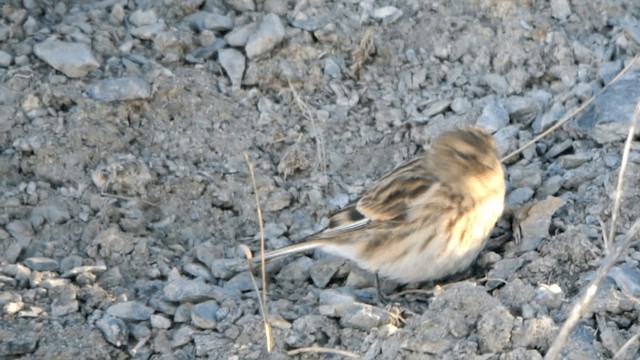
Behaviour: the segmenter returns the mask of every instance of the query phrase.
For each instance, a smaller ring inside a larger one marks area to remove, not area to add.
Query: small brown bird
[[[503,212],[505,193],[505,180],[496,145],[491,135],[480,129],[468,127],[447,132],[433,141],[430,151],[403,164],[381,178],[377,184],[367,190],[357,202],[341,210],[333,216],[327,229],[306,238],[300,243],[265,253],[267,260],[318,248],[328,253],[352,260],[361,267],[376,274],[400,283],[435,280],[460,272],[472,263],[484,246],[488,235]]]

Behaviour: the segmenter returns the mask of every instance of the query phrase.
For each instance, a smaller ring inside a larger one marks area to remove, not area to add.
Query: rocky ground
[[[72,1],[5,0],[1,8],[0,45],[0,359],[122,358],[159,359],[257,359],[267,357],[262,321],[248,273],[237,265],[239,243],[258,250],[258,223],[245,153],[255,166],[269,249],[284,246],[326,226],[329,214],[353,200],[380,175],[427,147],[430,139],[449,128],[472,123],[492,131],[504,154],[519,147],[594,95],[597,101],[577,118],[505,164],[508,180],[508,212],[495,229],[490,246],[462,281],[433,289],[431,294],[408,294],[386,306],[377,304],[371,275],[340,259],[319,254],[295,257],[269,265],[269,311],[274,327],[275,351],[270,357],[336,358],[321,351],[288,356],[287,351],[313,346],[349,351],[367,359],[542,359],[567,315],[573,299],[593,276],[605,252],[602,225],[608,228],[622,145],[640,89],[640,66],[635,66],[621,80],[601,91],[640,50],[640,3],[634,0],[469,1],[167,0],[160,2],[136,0]],[[639,331],[639,248],[631,247],[603,284],[588,314],[573,332],[563,354],[569,359],[611,358]],[[633,145],[616,239],[621,237],[640,213],[640,146]],[[638,358],[637,338],[618,355],[621,360]],[[523,244],[514,244],[511,214],[516,214]],[[384,282],[387,292],[407,290]],[[416,284],[407,288],[430,289],[430,284]]]

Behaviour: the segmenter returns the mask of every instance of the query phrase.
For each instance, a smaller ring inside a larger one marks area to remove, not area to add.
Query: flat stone
[[[169,329],[171,326],[171,320],[162,315],[154,314],[150,316],[150,321],[151,325],[153,328],[164,329]]]
[[[129,320],[148,320],[155,310],[139,302],[135,301],[126,301],[128,302],[123,302],[112,305],[107,309],[107,313],[116,317]]]
[[[164,31],[166,27],[164,23],[160,22],[156,23],[133,28],[129,31],[131,35],[139,39],[144,40],[151,40],[160,33]]]
[[[185,19],[189,24],[191,28],[199,32],[206,30],[221,31],[227,31],[233,29],[233,19],[228,16],[212,13],[203,11],[199,11],[186,17]]]
[[[385,7],[380,7],[373,10],[371,14],[373,18],[378,20],[382,20],[383,23],[388,24],[395,22],[403,16],[403,12],[399,9],[395,7],[391,6],[383,6]]]
[[[340,318],[340,325],[344,327],[353,328],[365,331],[369,331],[374,328],[379,327],[390,322],[391,320],[389,313],[385,310],[374,306],[368,305],[357,304],[352,306],[344,312]]]
[[[441,113],[445,111],[449,108],[451,104],[451,100],[438,100],[429,105],[422,113],[423,117],[429,118]]]
[[[24,264],[32,270],[37,271],[54,271],[58,269],[59,265],[56,260],[44,257],[33,257],[25,259]]]
[[[568,0],[551,0],[550,3],[552,14],[553,17],[559,20],[564,20],[568,18],[572,14]]]
[[[125,78],[99,80],[88,86],[87,90],[88,96],[98,101],[107,102],[138,99],[145,99],[151,97],[151,90],[149,84],[141,78],[133,77],[123,77]]]
[[[305,256],[302,256],[289,263],[279,272],[277,276],[278,280],[282,281],[295,282],[300,282],[304,281],[309,278],[309,274],[313,261],[309,258]]]
[[[245,47],[245,52],[249,59],[253,59],[270,51],[283,41],[285,36],[285,29],[278,15],[270,13],[266,15],[258,26],[256,32],[250,36]]]
[[[216,314],[219,308],[219,304],[215,301],[211,300],[194,305],[191,310],[191,321],[193,325],[199,328],[204,329],[213,329],[217,324]]]
[[[487,277],[491,279],[500,279],[505,281],[517,271],[523,265],[525,260],[521,258],[508,258],[497,261],[494,265],[492,269],[488,273]],[[494,280],[489,280],[486,285],[490,290],[502,284],[502,281]]]
[[[507,95],[509,85],[505,77],[498,74],[486,74],[483,78],[485,84],[494,91],[497,95]]]
[[[80,43],[71,43],[54,40],[50,40],[35,45],[33,49],[36,56],[48,64],[55,69],[63,73],[70,78],[80,78],[86,76],[89,71],[99,67],[99,63],[92,54],[91,50],[87,45]]]
[[[23,333],[18,334],[0,329],[0,346],[0,357],[12,358],[16,356],[33,353],[36,349],[39,338],[37,337],[26,335]]]
[[[237,47],[244,47],[247,43],[249,38],[252,34],[256,32],[257,27],[257,23],[249,23],[249,24],[235,28],[224,37],[224,38],[230,46]]]
[[[77,276],[81,274],[90,273],[95,274],[99,274],[107,271],[107,267],[104,265],[90,265],[88,266],[81,266],[75,267],[68,271],[62,274],[61,277],[66,278]]]
[[[256,6],[254,0],[225,0],[224,2],[238,12],[255,11]]]
[[[531,188],[527,187],[520,187],[522,188],[517,188],[510,192],[507,196],[506,202],[509,206],[516,207],[522,205],[533,197],[534,192]]]
[[[214,293],[215,289],[214,286],[208,284],[201,278],[197,278],[193,280],[178,279],[168,282],[163,289],[163,293],[166,300],[177,302],[192,302],[205,300],[214,298]]]
[[[241,85],[243,76],[245,69],[245,58],[243,54],[239,51],[231,48],[220,50],[218,54],[218,59],[221,65],[227,74],[231,81],[233,89],[239,89]]]
[[[12,55],[4,51],[0,51],[0,67],[5,68],[9,67],[10,66],[13,59]]]
[[[543,111],[543,107],[538,99],[531,97],[512,96],[503,101],[504,107],[507,111],[511,120],[521,124],[529,124],[535,120]]]
[[[608,276],[614,280],[618,288],[622,291],[630,294],[636,297],[640,296],[640,272],[635,266],[627,265],[620,265],[612,268],[609,273]]]
[[[309,270],[309,273],[314,284],[317,288],[322,288],[326,287],[333,277],[338,271],[340,267],[344,264],[345,260],[337,257],[328,257],[314,262]]]
[[[520,231],[522,238],[522,242],[519,247],[518,250],[523,252],[535,249],[542,238],[549,236],[549,228],[551,224],[551,217],[556,211],[566,203],[566,201],[560,198],[554,197],[548,197],[545,199],[537,202],[529,208],[525,217],[519,224]]]
[[[572,128],[583,134],[587,135],[600,144],[615,142],[624,140],[627,136],[637,100],[640,96],[640,75],[630,73],[611,85],[601,93],[595,97],[593,103],[572,122]],[[636,127],[636,135],[640,134],[640,127]]]
[[[484,107],[481,116],[477,119],[476,124],[477,126],[486,130],[492,133],[494,133],[500,129],[508,125],[509,121],[509,116],[507,111],[500,103],[496,102],[491,102]]]
[[[119,347],[128,343],[129,331],[124,321],[119,318],[113,316],[105,313],[101,319],[96,322],[96,326],[100,329],[104,336],[107,341],[112,344]]]
[[[129,16],[129,20],[134,26],[138,27],[146,25],[150,25],[156,23],[158,20],[154,9],[145,10],[137,9]]]

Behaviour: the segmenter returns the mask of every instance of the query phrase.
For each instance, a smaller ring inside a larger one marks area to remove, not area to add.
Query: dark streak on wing
[[[435,179],[428,174],[432,173],[427,169],[426,159],[423,157],[419,157],[397,168],[382,178],[378,184],[365,193],[357,205],[357,209],[361,211],[364,215],[374,220],[402,220],[406,219],[410,203],[431,187]]]

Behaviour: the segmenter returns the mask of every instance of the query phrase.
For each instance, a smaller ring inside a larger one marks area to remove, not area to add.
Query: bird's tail
[[[268,261],[281,258],[287,256],[320,248],[323,244],[323,241],[307,241],[292,245],[282,248],[274,250],[269,251],[265,253],[265,260]],[[252,260],[254,261],[254,264],[259,264],[261,260],[259,252]]]

